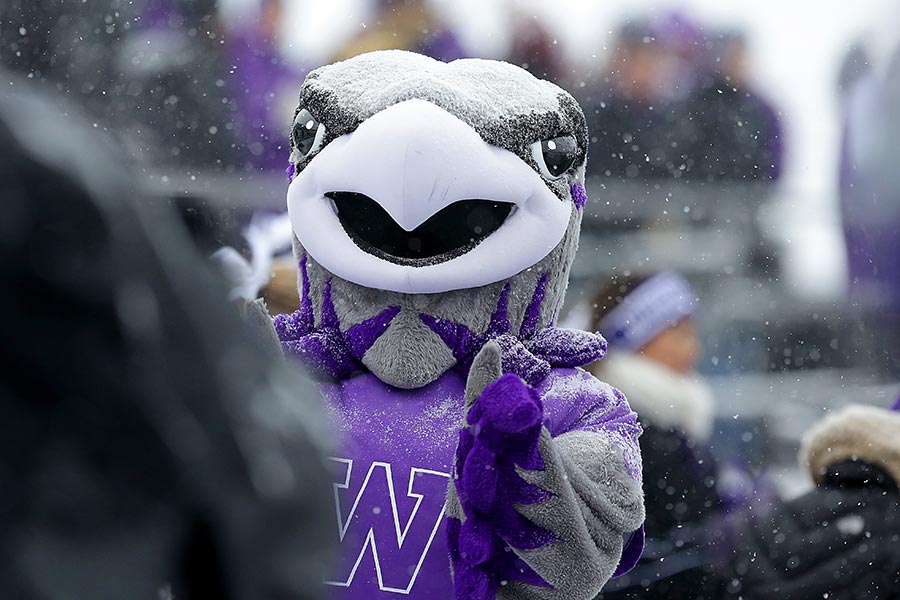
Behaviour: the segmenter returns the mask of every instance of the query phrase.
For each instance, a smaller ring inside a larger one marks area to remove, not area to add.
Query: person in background
[[[618,31],[604,80],[592,84],[587,104],[594,108],[588,119],[591,136],[590,175],[621,180],[674,179],[693,182],[730,181],[774,181],[780,176],[783,154],[782,130],[776,111],[752,86],[747,71],[747,44],[742,32],[730,32],[710,37],[698,23],[675,12],[652,19],[627,21]]]
[[[863,67],[841,95],[844,111],[843,136],[838,178],[842,223],[846,246],[849,281],[849,296],[859,324],[858,336],[866,354],[866,363],[890,378],[900,371],[900,233],[900,171],[897,167],[897,157],[900,152],[900,48],[898,48],[883,69]]]
[[[700,138],[700,120],[687,118],[689,106],[684,102],[683,81],[692,79],[684,73],[691,70],[672,49],[669,38],[659,38],[657,25],[651,22],[628,21],[617,31],[614,50],[602,81],[592,83],[587,115],[590,140],[589,175],[620,181],[666,178],[690,179],[694,165],[695,145]]]
[[[710,518],[725,511],[725,503],[716,489],[718,468],[709,446],[713,426],[714,408],[711,392],[693,370],[701,351],[693,321],[697,308],[696,296],[686,281],[673,272],[660,272],[648,277],[616,276],[594,298],[593,329],[601,332],[609,341],[609,355],[589,368],[595,375],[621,390],[634,408],[644,429],[640,442],[643,464],[647,541],[643,558],[634,571],[608,585],[601,597],[605,599],[624,598],[711,598],[718,580],[708,575],[709,556],[706,528]]]
[[[849,405],[829,414],[807,432],[800,454],[801,465],[813,478],[816,488],[801,497],[782,504],[765,516],[756,514],[747,519],[735,520],[737,526],[732,536],[736,542],[734,553],[723,553],[721,563],[722,575],[726,584],[725,597],[749,600],[776,598],[788,600],[815,598],[864,598],[868,600],[900,600],[900,401],[899,397],[890,410],[873,406]]]
[[[95,600],[149,599],[310,600],[321,597],[321,583],[334,535],[325,425],[323,411],[308,382],[285,369],[277,346],[266,346],[223,299],[225,292],[165,205],[148,203],[135,186],[135,175],[116,159],[121,154],[68,106],[60,107],[30,92],[27,81],[0,73],[0,190],[4,214],[0,224],[0,521],[0,597],[21,600],[88,598]]]
[[[176,166],[196,171],[232,172],[240,168],[238,138],[233,127],[233,103],[225,83],[229,77],[214,0],[136,0],[128,2],[58,2],[46,0],[6,0],[0,3],[0,60],[5,68],[46,87],[51,94],[63,93],[99,126],[117,132],[125,152],[139,160],[145,170]]]
[[[282,0],[258,0],[255,10],[225,23],[226,29],[224,37],[228,61],[233,73],[227,81],[235,106],[235,116],[239,123],[243,151],[242,162],[254,169],[276,172],[283,172],[286,167],[289,150],[285,145],[287,127],[293,116],[297,87],[306,75],[304,71],[285,60],[279,46],[278,33],[283,21]]]
[[[251,218],[249,225],[241,230],[234,245],[221,247],[211,254],[211,259],[223,274],[229,288],[229,300],[248,302],[261,297],[271,315],[288,314],[300,309],[300,301],[297,283],[297,266],[292,253],[293,231],[287,214],[258,213]]]
[[[534,15],[529,15],[513,7],[511,17],[513,37],[511,45],[504,60],[527,70],[537,77],[559,84],[566,75],[566,61],[554,36],[540,20]]]
[[[431,8],[426,0],[377,0],[376,5],[376,13],[369,26],[347,43],[335,56],[335,60],[344,60],[366,52],[389,49],[401,49],[416,52],[446,62],[468,56],[457,35],[443,23],[439,15]]]
[[[707,124],[698,143],[699,153],[697,169],[709,180],[752,181],[774,181],[780,177],[783,164],[783,132],[777,112],[767,100],[753,88],[748,67],[747,44],[746,36],[741,31],[727,31],[710,39],[711,50],[704,55],[705,64],[701,68],[701,80],[691,100],[693,116]]]

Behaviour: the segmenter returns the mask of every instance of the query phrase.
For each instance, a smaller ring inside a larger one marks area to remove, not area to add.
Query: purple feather
[[[345,377],[359,368],[350,353],[343,339],[333,331],[319,331],[304,336],[297,340],[283,341],[282,347],[286,355],[297,358],[307,366],[314,375],[336,379]]]
[[[586,191],[583,185],[579,183],[574,183],[570,186],[570,190],[574,204],[579,209],[583,209],[588,199],[587,196]]]
[[[444,319],[437,318],[422,312],[419,316],[423,323],[439,336],[444,343],[452,352],[457,362],[461,362],[467,358],[471,353],[476,340],[474,333],[464,325]]]
[[[490,339],[499,335],[509,332],[511,327],[508,317],[508,297],[510,289],[510,283],[507,282],[500,294],[497,306],[491,317],[490,323],[485,334]]]
[[[360,361],[363,356],[388,327],[393,319],[400,311],[400,306],[393,306],[385,309],[373,317],[353,326],[344,333],[344,338],[347,342],[351,354]]]
[[[550,364],[527,349],[520,340],[510,335],[502,335],[495,338],[501,350],[501,357],[503,372],[512,373],[517,375],[530,385],[536,385],[549,375],[551,368]]]
[[[606,355],[607,343],[604,337],[598,333],[592,333],[575,329],[545,328],[526,341],[525,345],[533,354],[542,358],[555,367],[575,367],[585,365],[600,360]]]
[[[600,360],[605,354],[607,346],[606,340],[599,334],[567,329],[561,329],[549,327],[536,331],[541,306],[545,298],[548,277],[545,272],[538,280],[517,337],[509,334],[510,324],[508,316],[508,305],[509,283],[502,289],[488,327],[482,334],[476,334],[463,324],[421,313],[420,318],[424,324],[437,334],[452,352],[457,362],[457,368],[464,372],[468,370],[474,357],[487,341],[496,340],[501,348],[503,371],[518,375],[530,385],[536,385],[545,378],[553,367],[572,367],[581,366]]]
[[[301,277],[301,309],[289,315],[277,315],[272,322],[285,354],[301,361],[314,375],[335,379],[342,379],[362,369],[361,361],[363,356],[388,327],[400,310],[398,306],[388,307],[373,317],[351,327],[345,332],[341,331],[332,296],[332,279],[327,279],[322,295],[321,322],[320,327],[314,327],[313,310],[307,267],[307,255],[299,261]]]
[[[612,576],[614,578],[619,577],[631,571],[638,562],[642,555],[645,544],[645,529],[643,523],[638,530],[630,534],[625,542],[622,555],[619,563]]]
[[[519,333],[519,337],[523,339],[530,338],[535,332],[540,313],[540,309],[545,296],[546,285],[548,280],[548,275],[546,272],[541,274],[530,302],[526,310]]]
[[[328,278],[326,282],[322,297],[321,328],[331,328],[335,329],[339,328],[339,322],[333,302],[332,295],[332,278]]]
[[[301,289],[300,316],[308,325],[308,329],[312,329],[314,322],[313,308],[310,290],[310,282],[308,274],[308,255],[304,254],[299,262],[299,266],[301,274]]]
[[[543,420],[543,405],[538,392],[513,374],[505,374],[485,388],[468,412],[466,419],[469,427],[461,431],[457,452],[455,485],[466,520],[459,526],[452,522],[448,530],[457,585],[457,598],[491,598],[503,580],[514,580],[544,586],[549,585],[510,549],[532,550],[556,541],[556,536],[528,520],[515,509],[515,505],[541,502],[550,497],[549,493],[526,482],[519,475],[516,468],[531,470],[542,469],[544,465],[539,449]]]
[[[311,332],[311,327],[299,310],[293,313],[276,315],[273,319],[273,324],[278,338],[283,342],[289,340],[295,340]]]

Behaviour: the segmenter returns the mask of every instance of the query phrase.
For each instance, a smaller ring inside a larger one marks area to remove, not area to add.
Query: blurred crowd
[[[740,31],[710,32],[678,14],[661,19],[626,22],[616,33],[605,73],[582,90],[582,102],[588,112],[591,141],[590,173],[606,177],[636,179],[674,178],[701,182],[719,180],[776,180],[782,170],[783,136],[777,110],[754,89],[748,72],[746,39]]]
[[[717,398],[696,367],[703,348],[696,331],[701,308],[690,284],[675,272],[658,272],[635,276],[613,276],[592,297],[591,328],[604,332],[609,341],[609,354],[590,368],[596,376],[622,390],[640,417],[647,538],[643,556],[634,571],[607,584],[602,599],[636,598],[810,598],[833,597],[894,599],[900,597],[900,554],[895,543],[900,533],[900,397],[891,408],[847,405],[804,432],[798,467],[817,483],[815,488],[796,498],[780,497],[766,473],[770,465],[748,462],[749,456],[729,457],[722,446],[729,431],[715,418]]]
[[[87,107],[90,113],[122,136],[132,152],[150,165],[174,165],[231,172],[283,169],[287,161],[284,143],[298,84],[313,65],[286,56],[286,45],[279,37],[286,12],[282,0],[261,0],[235,15],[220,9],[213,0],[194,2],[168,0],[78,4],[10,0],[0,11],[0,53],[5,66],[32,79],[47,81]],[[585,81],[567,61],[551,31],[539,20],[513,10],[510,41],[502,58],[574,91],[588,114],[591,133],[591,173],[616,178],[670,177],[702,181],[717,179],[775,180],[781,171],[783,137],[777,110],[754,89],[747,72],[746,41],[741,31],[715,31],[680,15],[627,21],[615,34],[605,66],[591,65],[594,76]],[[338,46],[328,62],[372,50],[392,48],[409,49],[446,61],[475,55],[427,1],[376,0],[367,26]]]

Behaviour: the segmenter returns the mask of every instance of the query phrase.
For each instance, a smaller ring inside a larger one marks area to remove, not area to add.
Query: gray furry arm
[[[626,536],[639,528],[644,520],[644,506],[641,485],[626,470],[621,451],[602,434],[586,431],[572,431],[553,439],[545,428],[539,445],[545,464],[544,471],[520,471],[521,477],[554,495],[541,504],[517,507],[520,513],[539,526],[555,534],[559,540],[536,550],[516,552],[552,586],[546,589],[516,582],[501,588],[498,598],[515,599],[589,599],[594,597],[613,574],[621,558]]]
[[[550,587],[540,587],[518,582],[510,582],[500,588],[497,598],[509,600],[593,599],[615,571],[621,558],[626,537],[642,525],[645,514],[641,484],[628,473],[620,450],[602,434],[585,431],[574,431],[553,438],[544,427],[539,444],[545,467],[542,471],[518,471],[523,479],[551,493],[551,497],[542,503],[515,506],[519,512],[538,526],[554,534],[558,540],[532,551],[513,550],[548,583]],[[448,495],[447,512],[448,517],[465,520],[455,488],[451,484]]]

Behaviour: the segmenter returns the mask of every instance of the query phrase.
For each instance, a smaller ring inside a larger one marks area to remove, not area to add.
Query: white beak
[[[287,200],[292,227],[304,248],[321,266],[340,277],[363,286],[407,293],[436,293],[480,286],[506,279],[530,267],[548,255],[565,236],[573,203],[561,200],[547,186],[539,174],[514,153],[487,144],[471,126],[428,101],[413,99],[396,104],[367,119],[354,132],[331,141],[295,178],[289,188]],[[355,192],[372,198],[405,230],[410,232],[454,201],[479,199],[516,204],[501,227],[464,254],[437,264],[408,265],[391,262],[362,250],[343,229],[332,201],[324,195],[330,192]]]

